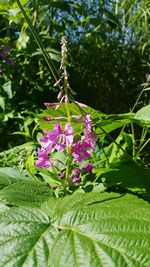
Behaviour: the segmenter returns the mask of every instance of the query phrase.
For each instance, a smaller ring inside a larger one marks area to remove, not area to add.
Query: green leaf
[[[146,106],[145,106],[138,111],[135,115],[133,119],[134,120],[139,124],[143,126],[143,125],[146,126],[150,126],[150,104]]]
[[[55,49],[49,48],[47,48],[47,50],[51,58],[52,59],[57,61],[60,62],[61,57],[60,56],[60,52]],[[38,55],[42,55],[42,51],[39,49],[37,49],[36,52],[32,53],[32,56]]]
[[[10,167],[3,167],[1,168],[0,169],[0,188],[2,188],[11,184],[19,180],[19,181],[23,180],[32,179],[22,174],[17,170]]]
[[[57,109],[56,109],[52,107],[47,109],[48,110],[43,111],[43,113],[38,115],[38,116],[40,127],[43,130],[50,130],[55,126],[53,125],[57,122],[61,123],[62,127],[64,127],[67,122],[67,114],[65,106],[65,104],[63,104]],[[76,109],[74,104],[70,104],[69,107],[70,107],[70,111],[72,115],[80,115],[80,111]],[[73,121],[72,119],[72,124],[75,131],[81,131],[81,123],[77,124],[77,120],[75,118]],[[51,121],[47,121],[43,119],[46,117],[55,118],[55,119]]]
[[[102,177],[105,178],[104,183],[108,186],[106,187],[116,186],[120,188],[125,188],[137,193],[141,195],[147,199],[150,200],[150,171],[141,166],[139,166],[136,162],[127,160],[123,160],[125,161],[119,161],[112,164],[110,164],[110,169],[106,167],[106,172],[102,174]]]
[[[120,159],[122,158],[126,158],[127,156],[126,152],[130,152],[130,154],[132,154],[133,146],[133,136],[124,132],[123,132],[116,138],[115,142],[116,140],[115,144],[113,141],[109,146],[107,146],[104,150],[105,153],[101,156],[101,159],[105,159],[106,164],[108,158],[109,162],[110,163],[114,163]],[[122,147],[122,151],[121,149]],[[107,158],[106,160],[106,156]]]
[[[29,37],[26,33],[22,33],[19,37],[17,43],[17,45],[16,45],[18,49],[26,48],[27,46],[28,40],[29,42]]]
[[[12,99],[12,85],[11,81],[6,82],[5,85],[4,83],[2,87],[5,93],[7,93],[9,99]]]
[[[109,133],[128,124],[130,123],[130,120],[128,119],[113,120],[109,119],[104,119],[96,123],[97,126],[96,133],[102,140],[106,135],[104,132],[104,131],[108,133]]]
[[[150,267],[150,255],[149,251],[150,243],[150,208],[148,203],[131,195],[124,195],[104,193],[98,193],[80,194],[75,193],[74,195],[58,200],[53,199],[52,205],[49,207],[54,211],[47,214],[39,209],[27,208],[11,208],[7,211],[1,213],[0,220],[0,253],[1,257],[0,266],[9,266],[26,267],[31,266],[42,267],[68,267],[72,266],[79,267],[102,267],[111,266],[116,267],[129,266]]]
[[[22,209],[22,208],[16,209],[18,208],[11,208],[8,212],[1,214],[0,221],[0,229],[1,233],[0,240],[0,252],[3,254],[0,262],[0,266],[14,266],[18,267],[22,266],[26,267],[33,266],[43,266],[43,267],[47,266],[48,261],[49,257],[49,247],[51,244],[58,231],[58,230],[51,226],[49,217],[39,210],[34,209],[30,210],[26,208]]]
[[[8,10],[9,14],[15,17],[16,17],[17,13],[18,15],[19,9],[17,8],[13,8]]]
[[[35,142],[31,141],[29,142],[25,142],[27,143],[17,146],[16,146],[10,149],[6,150],[2,152],[0,152],[0,156],[9,155],[14,153],[19,154],[21,150],[22,151],[26,150],[29,151],[33,151],[31,150],[35,149],[35,144],[36,146]],[[1,171],[1,167],[0,169]],[[14,170],[13,168],[12,170]],[[4,171],[5,173],[5,170]]]
[[[0,106],[4,111],[5,107],[5,98],[1,96],[0,97]]]
[[[21,206],[31,206],[36,207],[40,206],[43,202],[48,200],[51,195],[52,197],[52,192],[49,186],[42,182],[34,181],[19,181],[8,186],[1,190],[0,191],[0,201],[2,201],[6,204]]]
[[[67,121],[67,113],[65,105],[65,103],[62,103],[60,106],[58,102],[58,106],[60,107],[51,107],[46,109],[48,110],[44,110],[43,113],[39,114],[38,116],[40,127],[43,130],[51,130],[56,122],[60,122],[62,126],[63,127],[64,127]],[[78,105],[74,103],[70,103],[69,105],[69,109],[71,116],[78,116],[82,115],[82,118],[86,113],[90,113],[93,120],[99,118],[101,113],[94,109],[90,107],[86,106],[81,109]],[[80,120],[76,119],[77,118],[72,117],[71,122],[75,132],[78,133],[82,131],[83,131],[83,126]],[[47,121],[43,119],[46,117],[55,118],[55,119],[51,121]]]
[[[5,205],[5,204],[0,202],[0,213],[7,211],[9,208],[9,207]]]

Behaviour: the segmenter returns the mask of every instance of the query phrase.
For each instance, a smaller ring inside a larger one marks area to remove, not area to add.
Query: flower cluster
[[[0,48],[2,48],[2,50],[0,54],[0,56],[3,62],[4,63],[8,65],[13,65],[14,63],[12,59],[11,60],[9,53],[10,55],[10,47],[8,45],[4,45]]]
[[[79,183],[81,180],[80,176],[82,172],[93,172],[93,164],[87,163],[86,164],[86,160],[90,159],[93,151],[95,147],[95,143],[97,139],[96,133],[92,130],[92,125],[90,115],[88,112],[85,116],[83,121],[84,125],[83,135],[75,135],[74,131],[70,123],[66,123],[64,130],[62,128],[60,123],[55,123],[54,128],[50,131],[44,131],[45,136],[40,139],[41,148],[38,149],[38,159],[36,162],[36,167],[42,167],[46,168],[51,167],[56,169],[59,173],[62,180],[65,176],[65,171],[60,171],[55,165],[55,161],[59,161],[55,158],[49,156],[55,151],[59,151],[57,152],[65,151],[67,158],[68,154],[68,151],[71,151],[70,158],[71,156],[71,162],[70,175],[72,183]],[[82,162],[82,168],[78,166]]]

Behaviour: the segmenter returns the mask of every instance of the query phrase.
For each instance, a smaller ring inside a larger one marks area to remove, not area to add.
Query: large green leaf
[[[43,202],[48,200],[52,195],[52,191],[48,185],[46,183],[35,180],[34,181],[32,177],[25,176],[17,170],[16,170],[12,168],[7,167],[3,168],[0,168],[0,202],[2,202],[6,204],[20,206],[28,206],[39,207]]]
[[[86,113],[90,113],[91,117],[96,128],[95,130],[97,135],[102,139],[106,136],[106,134],[111,132],[130,123],[134,115],[134,113],[117,114],[108,115],[94,109],[88,106],[82,105],[83,104],[79,104],[75,103],[69,103],[69,107],[70,113],[72,117],[71,121],[75,132],[78,133],[83,131],[83,126],[78,119],[74,118],[74,116],[78,116],[80,115],[84,116]],[[42,111],[44,112],[38,115],[38,116],[40,127],[41,129],[46,130],[51,130],[56,122],[61,122],[61,125],[64,127],[67,121],[67,113],[65,105],[65,103],[61,103],[60,106],[58,102],[58,106],[51,107],[46,110]],[[46,121],[45,118],[50,118],[53,120]]]
[[[102,140],[106,135],[106,133],[109,133],[130,123],[130,121],[127,117],[127,119],[115,119],[117,120],[109,119],[104,119],[98,122],[97,125],[96,133],[101,139]]]
[[[74,195],[58,200],[53,199],[52,203],[48,202],[46,209],[44,204],[43,210],[31,208],[11,208],[7,211],[2,212],[0,218],[0,254],[1,256],[0,267],[31,267],[33,266],[38,267],[68,267],[72,266],[77,267],[104,267],[108,266],[119,267],[150,267],[150,208],[148,203],[131,195],[124,195],[104,193],[88,193],[90,194],[75,193]]]
[[[51,130],[56,122],[61,122],[61,124],[64,128],[64,126],[68,120],[67,119],[67,112],[65,103],[61,103],[60,105],[58,102],[58,106],[51,107],[46,110],[43,111],[43,113],[38,115],[39,122],[40,126],[41,129],[46,130]],[[90,113],[93,120],[99,118],[101,113],[94,109],[90,107],[83,105],[84,104],[77,104],[76,102],[74,103],[69,103],[69,110],[72,117],[71,119],[72,125],[74,129],[75,132],[79,132],[83,131],[83,126],[80,120],[74,117],[74,116],[78,116],[82,115],[83,117],[86,113]],[[53,118],[53,120],[47,121],[44,118],[46,117]],[[81,109],[80,105],[83,107]]]
[[[139,166],[136,162],[128,160],[121,160],[123,161],[119,161],[112,164],[110,164],[110,169],[108,168],[105,170],[107,171],[102,174],[102,177],[106,179],[104,181],[108,188],[109,187],[116,186],[120,188],[125,188],[142,195],[144,197],[149,200],[150,200],[150,171],[141,166]]]
[[[3,201],[4,203],[19,206],[31,206],[36,207],[42,205],[40,204],[47,200],[48,200],[51,195],[52,197],[52,192],[49,186],[44,183],[45,182],[32,181],[28,180],[30,181],[22,181],[16,182],[0,190],[0,201]]]
[[[13,183],[19,180],[21,181],[22,180],[28,180],[30,179],[31,181],[31,178],[26,176],[22,174],[17,170],[13,168],[9,167],[1,167],[0,170],[0,189]]]
[[[1,255],[0,266],[15,267],[24,266],[28,267],[35,266],[47,266],[49,255],[49,247],[51,244],[58,231],[58,230],[53,227],[50,223],[50,219],[44,213],[39,210],[34,209],[30,210],[26,208],[22,209],[23,208],[12,208],[7,212],[1,214],[0,223],[0,247]]]

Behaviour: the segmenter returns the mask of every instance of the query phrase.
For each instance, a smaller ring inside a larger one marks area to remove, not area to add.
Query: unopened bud
[[[54,87],[58,86],[59,84],[59,80],[57,80],[54,85]]]
[[[65,101],[64,99],[65,103],[68,103],[69,102],[68,95],[65,95]]]
[[[62,92],[61,90],[58,94],[57,99],[61,99],[62,97]]]

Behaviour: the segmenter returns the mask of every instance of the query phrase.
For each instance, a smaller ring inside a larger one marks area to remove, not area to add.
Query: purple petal
[[[72,180],[73,183],[80,183],[81,182],[81,178],[79,177],[73,177]]]
[[[61,171],[60,178],[63,179],[65,178],[65,174],[66,174],[64,170],[62,173]]]
[[[86,159],[92,158],[91,157],[91,152],[93,151],[89,150],[90,148],[89,144],[87,142],[83,141],[84,142],[79,141],[77,142],[76,142],[73,148],[73,156],[76,161],[81,162]]]
[[[66,123],[65,128],[65,132],[66,146],[67,147],[71,146],[73,142],[74,137],[73,136],[73,129],[71,125],[72,124]]]
[[[61,127],[61,124],[60,123],[56,123],[54,126],[54,132],[55,130],[57,134],[59,134],[63,133],[63,131]]]
[[[95,165],[88,163],[84,165],[82,169],[83,172],[92,172],[94,167],[94,166]]]
[[[66,123],[65,128],[65,134],[72,135],[73,133],[73,129],[70,123]]]
[[[43,167],[47,168],[51,166],[51,163],[50,162],[46,160],[46,162],[43,158],[39,158],[36,162],[35,165],[38,167]]]
[[[87,113],[85,116],[85,118],[86,128],[88,132],[91,132],[92,128],[91,120],[90,115],[90,113]]]
[[[69,135],[71,136],[66,136],[66,147],[68,147],[72,145],[73,141],[73,135]]]
[[[80,176],[81,170],[79,168],[75,168],[72,172],[72,182],[75,183],[80,183],[81,179]]]

